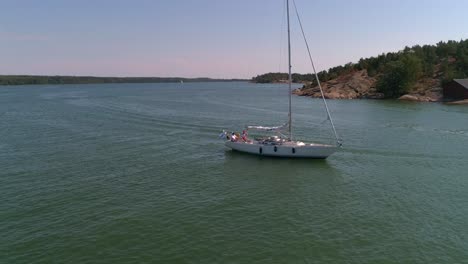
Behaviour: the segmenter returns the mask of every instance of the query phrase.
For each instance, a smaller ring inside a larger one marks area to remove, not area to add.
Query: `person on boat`
[[[231,138],[230,138],[232,142],[236,142],[238,138],[237,137],[235,133],[233,131],[231,134]]]
[[[246,142],[248,141],[247,136],[247,131],[245,130],[243,130],[242,135],[242,139],[245,143]]]

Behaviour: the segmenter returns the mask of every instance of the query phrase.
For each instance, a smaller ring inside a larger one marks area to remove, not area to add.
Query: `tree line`
[[[189,82],[203,82],[226,81],[243,81],[240,79],[222,79],[200,78],[190,78],[168,77],[169,78],[161,77],[103,77],[81,76],[47,76],[25,75],[0,75],[0,85],[10,85],[53,84],[92,84],[115,83],[146,83]]]
[[[455,78],[468,78],[468,40],[455,41],[451,40],[446,42],[441,41],[435,45],[417,45],[410,47],[405,47],[402,51],[384,53],[375,57],[366,58],[362,58],[356,63],[350,63],[325,70],[318,73],[319,81],[324,82],[336,78],[342,75],[361,70],[367,70],[368,75],[377,79],[377,90],[382,93],[388,98],[396,98],[408,92],[419,79],[426,78],[438,79],[442,84]],[[287,79],[287,73],[267,73],[252,78],[253,82],[265,83],[274,82]],[[293,74],[293,81],[300,82],[311,82],[312,85],[316,84],[315,77],[311,74]]]
[[[274,73],[268,73],[260,75],[253,77],[251,81],[257,83],[270,83],[283,82],[287,82],[288,80],[288,73],[283,73],[278,72]],[[305,74],[293,73],[292,76],[292,82],[297,83],[310,82],[315,79],[315,75],[313,74]]]

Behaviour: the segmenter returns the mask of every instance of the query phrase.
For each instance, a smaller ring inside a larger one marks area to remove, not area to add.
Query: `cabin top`
[[[468,79],[454,79],[453,81],[459,84],[465,88],[466,89],[468,89]]]

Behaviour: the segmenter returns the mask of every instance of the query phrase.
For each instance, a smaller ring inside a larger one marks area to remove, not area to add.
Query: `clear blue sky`
[[[126,0],[40,0],[0,0],[0,74],[82,75],[105,76],[168,76],[232,78],[248,78],[261,73],[280,70],[286,71],[286,39],[284,16],[284,0]],[[296,0],[317,65],[320,70],[349,62],[356,62],[359,58],[373,56],[383,52],[396,51],[413,44],[434,44],[441,40],[458,40],[468,38],[468,1],[464,0]],[[296,20],[293,15],[293,72],[311,72]]]

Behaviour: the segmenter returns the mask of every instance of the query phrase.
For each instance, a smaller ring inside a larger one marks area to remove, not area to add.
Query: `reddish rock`
[[[330,99],[383,99],[384,95],[376,90],[376,85],[377,79],[373,77],[369,77],[366,70],[362,70],[360,71],[355,71],[342,75],[337,78],[321,83],[325,98]],[[442,101],[442,91],[440,87],[440,83],[438,79],[426,78],[418,81],[414,86],[409,93],[399,98],[401,100],[433,102]],[[308,96],[316,98],[322,97],[318,86],[304,85],[301,89],[296,89],[293,93],[300,96]]]
[[[325,98],[330,99],[350,99],[373,98],[383,98],[383,94],[376,93],[375,88],[376,79],[368,76],[366,70],[362,70],[349,73],[332,80],[322,83]],[[301,96],[322,97],[318,86],[313,86],[307,85],[302,88],[295,90],[294,93]]]

